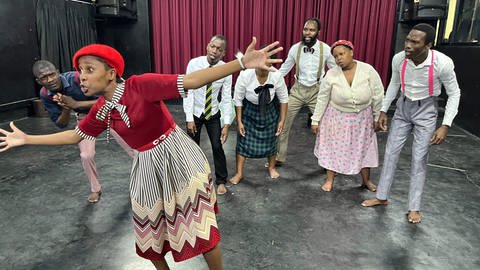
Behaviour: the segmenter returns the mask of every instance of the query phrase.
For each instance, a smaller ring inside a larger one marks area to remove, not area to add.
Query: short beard
[[[306,42],[305,38],[302,34],[302,43],[309,48],[311,48],[316,42],[316,41],[318,34],[316,35],[312,38],[310,42]]]

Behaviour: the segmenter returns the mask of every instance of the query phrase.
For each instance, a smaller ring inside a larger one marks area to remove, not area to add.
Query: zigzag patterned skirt
[[[199,147],[178,125],[163,142],[146,151],[136,153],[133,163],[130,187],[137,255],[152,260],[161,260],[167,252],[171,251],[175,261],[182,261],[211,250],[219,243],[220,237],[215,215],[218,211],[215,192],[207,159]]]

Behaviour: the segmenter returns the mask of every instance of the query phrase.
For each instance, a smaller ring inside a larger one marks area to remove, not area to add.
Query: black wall
[[[461,99],[458,114],[454,121],[454,123],[474,134],[480,137],[480,107],[479,103],[480,99],[480,77],[476,63],[480,57],[480,46],[442,46],[437,49],[452,58],[454,62],[457,79],[461,90]]]
[[[0,91],[0,122],[15,119],[20,114],[26,114],[18,111],[25,111],[26,107],[30,105],[32,99],[36,97],[35,83],[31,71],[31,66],[38,56],[39,52],[36,35],[34,0],[2,0],[0,4],[0,84],[2,88]]]
[[[125,73],[123,77],[127,78],[131,75],[144,73],[152,70],[150,27],[150,2],[147,0],[136,0],[137,15],[137,19],[133,20],[128,18],[116,18],[110,17],[97,19],[97,24],[98,42],[110,45],[116,48],[124,57],[126,66]]]

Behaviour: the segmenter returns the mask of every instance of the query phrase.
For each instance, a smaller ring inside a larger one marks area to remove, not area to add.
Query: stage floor
[[[451,128],[445,144],[431,147],[427,178],[422,203],[423,222],[417,225],[409,224],[406,219],[410,165],[411,139],[401,155],[388,206],[365,208],[359,205],[363,199],[375,197],[374,193],[359,188],[361,181],[360,176],[337,175],[332,193],[325,193],[320,188],[326,175],[313,156],[314,137],[306,126],[307,113],[300,113],[291,133],[287,163],[278,169],[281,177],[273,183],[269,178],[264,159],[247,159],[244,180],[237,186],[228,185],[229,193],[218,197],[219,205],[218,223],[222,236],[221,246],[224,270],[269,269],[276,270],[321,269],[480,269],[480,139],[455,126]],[[130,211],[129,188],[130,159],[114,141],[108,145],[103,134],[97,143],[96,161],[104,193],[99,203],[90,205],[86,199],[90,189],[82,169],[77,146],[25,146],[0,154],[0,269],[116,269],[154,269],[153,265],[135,254],[133,227]],[[36,134],[58,131],[49,118],[26,118],[15,122],[28,133]],[[224,147],[230,176],[235,173],[235,152],[236,134],[235,127],[231,127],[228,140]],[[208,269],[202,256],[180,263],[174,263],[169,255],[168,260],[172,269]],[[168,105],[182,129],[185,125],[183,110],[180,105]],[[204,128],[201,145],[213,166],[211,148]],[[378,133],[380,157],[382,163],[387,133]],[[379,168],[372,169],[372,181],[378,184]]]

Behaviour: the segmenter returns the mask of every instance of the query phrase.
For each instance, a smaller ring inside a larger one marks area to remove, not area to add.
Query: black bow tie
[[[259,86],[254,90],[257,95],[258,93],[258,103],[261,114],[263,117],[266,113],[266,106],[270,101],[270,93],[269,89],[274,87],[274,85],[272,84],[266,84],[262,86],[262,85]]]
[[[304,53],[312,53],[313,55],[314,51],[314,48],[310,47],[306,47],[306,45],[303,49]]]

